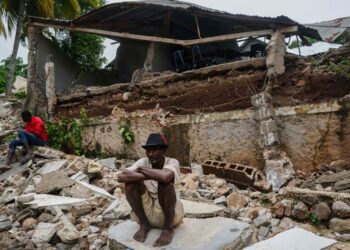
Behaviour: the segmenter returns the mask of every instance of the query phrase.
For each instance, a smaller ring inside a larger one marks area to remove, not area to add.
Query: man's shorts
[[[158,198],[156,199],[152,198],[149,194],[147,190],[146,191],[142,196],[142,202],[143,206],[146,216],[152,227],[161,228],[163,228],[164,224],[164,214],[159,202]],[[184,216],[184,211],[183,204],[178,200],[176,205],[175,206],[175,214],[173,220],[173,226],[177,226],[181,223]],[[135,213],[132,211],[130,215],[131,220],[135,221],[139,224],[139,220]]]

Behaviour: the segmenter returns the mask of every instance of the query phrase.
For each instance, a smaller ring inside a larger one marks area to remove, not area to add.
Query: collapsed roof
[[[325,21],[311,24],[307,24],[306,26],[317,30],[324,41],[329,42],[333,42],[339,37],[346,31],[349,30],[350,26],[350,17],[342,17],[344,18],[340,18],[333,20]]]
[[[176,40],[186,40],[219,36],[230,34],[271,29],[276,29],[284,27],[297,26],[299,35],[322,40],[317,31],[306,27],[284,16],[280,16],[275,18],[232,14],[225,12],[207,8],[197,5],[180,1],[170,0],[148,0],[144,1],[140,1],[113,3],[94,10],[72,21],[65,21],[45,19],[32,16],[31,21],[33,25],[65,29],[99,34],[116,40],[123,38],[143,40],[140,36],[126,37],[116,33],[127,33],[142,36],[160,36],[174,40],[163,40],[158,42],[172,43],[176,45]],[[170,32],[160,32],[165,25],[170,25]],[[114,33],[98,32],[96,31],[108,31]],[[184,44],[178,43],[178,45],[186,45]]]

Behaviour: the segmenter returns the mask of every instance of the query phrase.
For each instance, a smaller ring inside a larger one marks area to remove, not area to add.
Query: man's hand
[[[156,169],[144,167],[138,167],[136,170],[136,172],[141,174],[145,176],[147,180],[148,179],[149,179],[164,183],[169,183],[173,181],[174,179],[174,172],[169,169]]]

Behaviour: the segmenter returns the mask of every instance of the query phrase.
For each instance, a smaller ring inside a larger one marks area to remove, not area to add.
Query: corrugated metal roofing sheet
[[[168,11],[172,10],[171,19],[172,24],[196,35],[197,31],[194,16],[197,16],[201,25],[203,37],[257,30],[298,25],[300,33],[306,36],[312,37],[320,39],[317,31],[307,28],[284,16],[280,16],[275,18],[243,15],[237,15],[181,1],[169,0],[146,0],[144,1],[128,1],[108,4],[92,11],[70,22],[65,22],[36,18],[31,18],[31,21],[38,21],[48,24],[56,24],[79,27],[86,27],[90,28],[143,35],[153,35],[163,24],[164,17],[167,15]],[[193,37],[183,37],[181,34],[177,37],[172,37],[178,39],[193,39]]]
[[[300,47],[300,51],[302,56],[309,56],[327,52],[330,49],[335,49],[340,47],[343,45],[338,44],[334,44],[321,41],[315,43],[310,46],[302,46]],[[287,49],[287,52],[294,54],[299,55],[299,51],[298,48],[294,48],[292,49]]]
[[[342,17],[344,18],[340,18],[333,20],[304,25],[310,28],[317,29],[320,35],[324,41],[329,42],[333,42],[348,29],[350,28],[350,17]]]

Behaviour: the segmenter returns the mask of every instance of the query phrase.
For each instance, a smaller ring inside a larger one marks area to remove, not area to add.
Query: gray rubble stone
[[[333,218],[329,223],[329,225],[330,229],[336,232],[341,233],[350,233],[350,219],[345,219]]]
[[[5,215],[0,215],[0,232],[9,230],[12,226],[12,221]]]
[[[337,201],[333,203],[332,208],[333,211],[336,216],[342,218],[346,218],[350,217],[350,206],[344,202],[341,201]]]
[[[334,185],[336,191],[338,191],[350,189],[350,178],[346,179],[344,179],[336,182]]]
[[[175,230],[174,238],[170,244],[166,246],[166,249],[178,250],[189,249],[193,250],[212,249],[241,249],[249,244],[252,234],[251,225],[231,219],[222,217],[213,217],[215,218],[199,219],[184,218],[183,223],[178,226]],[[115,245],[117,243],[131,249],[136,249],[149,250],[154,249],[152,245],[155,240],[159,237],[160,231],[159,229],[151,229],[145,242],[141,243],[134,240],[133,235],[138,228],[138,223],[130,221],[126,221],[124,222],[110,227],[108,231],[109,245]]]
[[[292,213],[292,217],[297,219],[302,220],[306,219],[308,214],[308,208],[304,203],[300,202],[298,202],[294,207]]]
[[[261,226],[258,231],[258,236],[259,240],[262,240],[266,238],[270,230],[270,228],[269,227]]]
[[[56,232],[56,225],[51,223],[46,223],[40,222],[36,228],[32,237],[32,242],[37,246],[44,243],[48,243]]]
[[[331,210],[327,204],[325,203],[319,203],[312,207],[310,211],[314,214],[321,220],[328,221],[331,215]]]
[[[61,228],[57,231],[57,235],[63,243],[71,244],[75,243],[79,239],[80,235],[79,231],[74,226],[65,215],[62,215],[60,221],[62,224]]]
[[[318,184],[331,184],[339,181],[345,179],[349,179],[350,177],[350,171],[344,171],[333,174],[327,175],[323,175],[316,180],[315,183]]]
[[[115,163],[117,159],[115,157],[111,158],[102,159],[96,162],[103,166],[110,169],[114,169],[112,170],[116,169],[116,165]]]
[[[263,213],[258,216],[258,217],[253,220],[254,225],[257,227],[263,226],[267,226],[270,225],[272,217],[271,214],[267,213]]]
[[[37,185],[35,189],[36,193],[46,194],[61,190],[64,188],[69,187],[75,184],[74,180],[73,180],[66,176],[65,171],[63,170],[58,170],[60,171],[56,171],[48,173],[43,175],[41,182]]]
[[[66,166],[68,161],[66,160],[61,160],[57,161],[51,161],[45,164],[42,168],[38,170],[38,173],[42,174],[42,175],[57,171],[61,169],[65,166]]]

